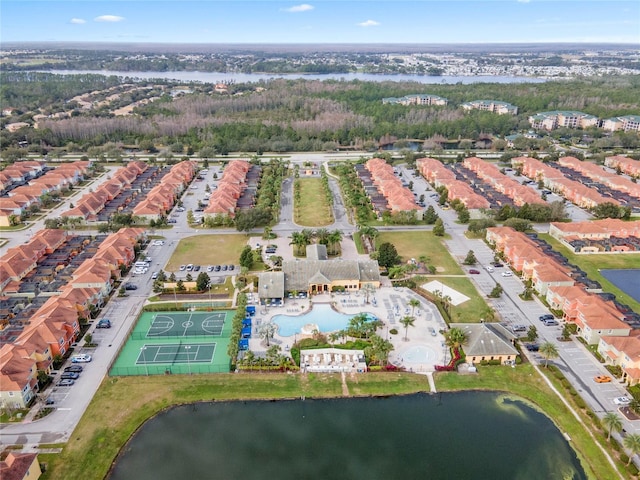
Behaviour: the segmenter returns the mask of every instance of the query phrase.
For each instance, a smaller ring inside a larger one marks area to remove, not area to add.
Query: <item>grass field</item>
[[[557,251],[566,257],[571,264],[578,266],[587,273],[590,279],[598,281],[602,286],[604,291],[613,293],[619,301],[626,304],[636,312],[640,313],[640,303],[619,289],[600,274],[600,269],[640,269],[640,254],[586,254],[578,255],[573,253],[558,241],[547,234],[538,234],[539,238],[544,240],[548,243]]]
[[[179,242],[172,256],[166,266],[166,270],[170,272],[174,271],[178,271],[180,265],[192,263],[196,265],[237,264],[242,250],[247,243],[248,237],[243,234],[217,234],[213,235],[199,235],[186,238]]]
[[[142,423],[169,406],[200,401],[219,401],[249,399],[267,399],[311,397],[342,397],[340,375],[322,374],[297,375],[281,374],[220,374],[212,375],[131,377],[109,378],[105,379],[61,454],[44,456],[40,459],[48,463],[43,479],[80,478],[87,480],[104,478],[111,464],[124,444]],[[469,390],[478,389],[510,392],[534,403],[554,421],[562,431],[570,435],[572,444],[577,450],[590,478],[617,478],[611,468],[586,431],[540,378],[530,365],[521,365],[514,369],[506,367],[480,367],[479,375],[463,376],[455,374],[438,374],[435,381],[439,391]],[[429,387],[426,376],[404,373],[370,373],[346,378],[347,386],[351,396],[405,394],[428,391]]]
[[[295,202],[294,209],[294,220],[296,224],[308,227],[321,227],[329,225],[334,222],[331,206],[328,204],[321,178],[303,178],[295,180],[300,183],[300,187],[301,193],[299,201]]]
[[[455,259],[453,259],[443,244],[441,238],[428,231],[402,231],[398,232],[380,232],[376,240],[377,246],[385,242],[393,243],[404,263],[412,258],[418,259],[423,255],[429,258],[427,264],[434,265],[438,270],[438,274],[453,275],[460,275],[464,273]]]
[[[452,322],[457,323],[478,323],[482,319],[486,319],[486,315],[490,308],[484,298],[480,295],[471,281],[466,276],[456,277],[440,277],[437,275],[420,277],[418,286],[431,281],[436,280],[449,287],[456,290],[470,298],[469,300],[457,306],[450,306]]]

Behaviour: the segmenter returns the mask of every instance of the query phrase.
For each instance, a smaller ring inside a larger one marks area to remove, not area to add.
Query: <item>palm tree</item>
[[[337,229],[329,233],[328,241],[331,246],[331,250],[334,255],[338,254],[339,250],[339,245],[343,238],[343,235],[341,231]]]
[[[310,243],[310,238],[306,237],[302,232],[293,232],[291,236],[292,240],[289,245],[293,245],[296,249],[298,255],[302,255],[301,254],[303,248]]]
[[[266,341],[266,346],[269,347],[270,345],[269,341],[274,335],[276,330],[276,326],[273,322],[268,322],[258,327],[258,333],[261,338]]]
[[[640,434],[635,433],[629,434],[624,438],[623,443],[624,447],[630,451],[629,458],[627,465],[630,464],[634,455],[640,452]]]
[[[445,332],[445,344],[453,349],[457,349],[466,344],[468,340],[467,334],[459,327],[454,327]]]
[[[413,327],[415,322],[415,318],[408,316],[404,316],[400,321],[400,322],[405,328],[405,336],[404,341],[408,341],[408,329],[410,326]]]
[[[609,412],[603,417],[602,422],[603,424],[608,431],[608,435],[607,440],[609,440],[611,435],[613,431],[619,432],[623,428],[623,424],[620,416],[613,412]]]
[[[411,306],[412,309],[411,314],[412,317],[415,317],[414,312],[415,314],[415,308],[419,307],[420,305],[420,301],[414,298],[413,298],[409,300],[408,305]]]
[[[559,357],[559,352],[557,346],[551,342],[547,341],[542,344],[539,349],[540,354],[545,358],[545,368],[549,367],[548,366],[548,361],[555,358]]]
[[[329,243],[329,231],[325,228],[320,228],[315,231],[315,235],[314,235],[317,240],[318,243],[322,245],[328,245]]]

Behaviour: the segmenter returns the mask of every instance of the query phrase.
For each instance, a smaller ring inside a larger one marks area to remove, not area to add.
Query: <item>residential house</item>
[[[0,462],[0,478],[7,480],[36,480],[41,477],[42,471],[36,453],[27,453],[9,452],[9,453],[4,460]]]
[[[477,110],[486,111],[502,115],[503,114],[516,115],[518,111],[518,107],[506,102],[491,100],[473,100],[475,101],[465,102],[460,106],[465,110]]]

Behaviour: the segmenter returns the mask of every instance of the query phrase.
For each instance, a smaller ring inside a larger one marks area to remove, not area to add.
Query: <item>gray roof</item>
[[[326,245],[320,244],[311,244],[306,246],[306,258],[309,260],[327,260],[328,258],[327,249]]]
[[[283,272],[266,272],[260,274],[259,277],[258,294],[260,298],[284,298],[284,276]]]
[[[513,345],[500,336],[492,325],[485,323],[477,324],[453,324],[451,325],[460,328],[467,334],[468,342],[463,348],[466,356],[480,356],[517,355],[518,352]]]
[[[332,281],[347,280],[370,281],[379,281],[379,268],[376,260],[344,260],[340,259],[330,260],[308,260],[300,260],[284,261],[282,267],[284,274],[284,280],[287,291],[306,291],[311,283],[328,283]]]

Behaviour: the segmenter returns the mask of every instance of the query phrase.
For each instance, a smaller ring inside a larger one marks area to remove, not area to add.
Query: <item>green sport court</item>
[[[227,353],[234,311],[197,312],[144,312],[138,320],[122,350],[108,373],[113,376],[206,373],[229,372],[230,359]]]

